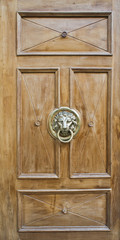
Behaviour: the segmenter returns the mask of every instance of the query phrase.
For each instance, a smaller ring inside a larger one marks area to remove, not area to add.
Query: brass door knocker
[[[80,124],[81,122],[79,114],[75,109],[72,109],[68,107],[59,107],[61,108],[54,109],[50,114],[48,118],[48,130],[51,136],[57,139],[61,142],[66,143],[70,142],[73,138],[78,132],[80,128]]]

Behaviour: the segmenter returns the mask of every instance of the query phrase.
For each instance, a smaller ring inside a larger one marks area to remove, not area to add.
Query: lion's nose
[[[65,121],[63,123],[63,129],[66,130],[67,129],[67,125]]]

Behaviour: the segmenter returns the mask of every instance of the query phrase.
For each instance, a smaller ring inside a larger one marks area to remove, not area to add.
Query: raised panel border
[[[46,72],[51,72],[55,74],[56,82],[56,97],[57,101],[56,102],[56,106],[60,107],[60,69],[58,68],[17,68],[17,175],[18,179],[40,179],[59,178],[60,170],[60,147],[58,143],[56,141],[56,156],[57,154],[56,161],[56,172],[54,173],[47,173],[29,174],[22,173],[21,159],[21,155],[20,136],[20,131],[21,125],[20,121],[21,117],[21,112],[19,107],[21,103],[21,83],[20,83],[22,75],[21,77],[22,72],[23,73],[37,73],[43,72],[48,73]]]
[[[102,55],[103,56],[112,56],[112,13],[111,11],[101,12],[80,12],[65,12],[47,11],[49,12],[43,11],[20,11],[18,12],[17,13],[17,56],[31,55],[35,56],[36,55],[47,55],[45,56],[54,55],[62,55],[60,56],[69,55],[73,56],[71,55],[90,56],[88,55],[94,56],[94,55],[98,56]],[[89,52],[62,52],[62,53],[58,51],[59,52],[52,52],[46,53],[45,51],[43,52],[37,52],[29,53],[25,53],[20,50],[20,43],[21,25],[21,17],[40,17],[38,16],[43,17],[51,17],[49,16],[56,17],[83,17],[81,16],[88,17],[106,17],[108,18],[107,35],[107,42],[108,48],[106,52],[93,52],[95,53]]]
[[[72,91],[71,87],[72,81],[72,73],[82,72],[87,73],[107,73],[108,77],[107,85],[108,85],[107,93],[107,97],[108,103],[107,101],[108,106],[107,111],[107,139],[106,137],[107,145],[107,154],[106,158],[107,162],[107,166],[106,173],[78,173],[76,174],[72,173],[71,164],[71,159],[70,157],[69,163],[70,169],[69,167],[70,174],[70,178],[110,178],[111,176],[111,169],[112,155],[111,151],[112,147],[112,68],[108,68],[102,67],[104,68],[85,67],[81,68],[77,67],[78,68],[72,67],[70,69],[70,100],[69,104],[71,108],[72,107],[71,104],[72,104],[71,101]]]
[[[18,232],[61,232],[74,231],[72,232],[81,231],[110,231],[111,223],[111,189],[109,188],[102,189],[104,188],[100,189],[73,189],[55,190],[51,189],[33,190],[19,190],[17,191],[18,205]],[[44,194],[51,193],[73,193],[101,193],[106,194],[107,207],[106,212],[106,224],[105,226],[87,227],[82,227],[78,226],[72,227],[68,226],[68,227],[59,226],[55,227],[46,226],[40,227],[26,227],[22,225],[22,195],[27,194],[31,194],[31,193],[35,194],[36,193],[46,193]]]

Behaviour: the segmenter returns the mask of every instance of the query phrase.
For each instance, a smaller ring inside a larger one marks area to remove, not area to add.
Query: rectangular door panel
[[[0,240],[84,240],[120,240],[120,230],[119,226],[120,220],[119,202],[120,194],[120,85],[120,1],[116,0],[52,0],[48,1],[42,0],[1,0],[0,14],[1,18],[0,36],[1,58],[0,83],[1,98],[0,105],[1,119],[0,138],[1,146],[0,156],[1,162],[0,180],[1,186],[1,223]]]
[[[70,147],[70,174],[71,178],[92,177],[110,177],[111,153],[111,69],[107,69],[83,68],[72,68],[70,72],[70,106],[76,109],[80,112],[81,116],[81,128],[77,137],[71,142]]]
[[[47,118],[50,111],[51,110],[59,106],[59,69],[46,68],[46,69],[18,69],[17,94],[17,107],[18,125],[17,130],[18,128],[18,150],[17,154],[18,166],[18,174],[19,178],[53,178],[57,178],[59,174],[59,159],[60,155],[59,150],[59,145],[50,136],[47,130]]]
[[[85,190],[72,190],[65,189],[67,190],[26,190],[22,191],[22,190],[18,192],[18,205],[19,209],[18,218],[18,227],[20,232],[26,232],[33,231],[31,232],[40,231],[86,231],[109,231],[110,211],[110,193],[108,189],[100,190],[102,189],[96,190],[97,189]]]
[[[111,55],[111,13],[65,13],[58,13],[54,12],[50,13],[41,12],[37,13],[31,12],[19,12],[18,15],[18,42],[17,51],[18,55],[39,55],[43,54],[64,55],[68,54],[81,55],[87,54],[88,55]]]

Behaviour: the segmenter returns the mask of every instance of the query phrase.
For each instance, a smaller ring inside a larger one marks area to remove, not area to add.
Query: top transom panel
[[[57,12],[19,12],[17,20],[18,24],[17,35],[17,54],[20,55],[111,55],[111,12],[103,13],[81,13],[73,12],[69,13]]]

